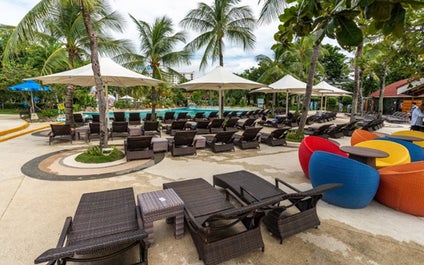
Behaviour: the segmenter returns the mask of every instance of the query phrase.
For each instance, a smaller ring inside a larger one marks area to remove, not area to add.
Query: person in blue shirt
[[[423,121],[424,113],[424,103],[423,103],[418,107],[417,107],[412,111],[411,118],[411,130],[424,131]]]

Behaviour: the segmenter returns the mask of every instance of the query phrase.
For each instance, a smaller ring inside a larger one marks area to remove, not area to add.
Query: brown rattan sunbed
[[[316,205],[323,195],[324,192],[340,186],[342,184],[327,184],[305,191],[301,191],[276,177],[275,181],[275,185],[252,173],[244,170],[215,175],[213,177],[213,184],[220,187],[231,190],[248,204],[255,203],[273,198],[281,198],[280,205],[270,205],[269,210],[264,218],[264,222],[269,231],[280,238],[280,243],[285,238],[313,227],[317,228],[320,223],[316,210]],[[286,192],[280,188],[280,184],[291,191]]]
[[[67,217],[56,248],[49,249],[35,259],[34,263],[50,262],[47,264],[66,264],[67,261],[84,262],[88,262],[98,260],[117,255],[138,245],[139,246],[140,258],[139,264],[147,264],[147,249],[143,240],[148,236],[143,228],[140,211],[136,206],[132,187],[120,189],[83,194],[77,208],[74,218]]]
[[[204,179],[198,178],[189,180],[167,183],[163,184],[163,188],[172,188],[184,202],[185,210],[185,219],[200,258],[206,265],[217,264],[255,250],[264,249],[264,245],[259,224],[264,212],[258,210],[267,204],[267,202],[254,203],[250,205],[245,204],[241,207],[236,207],[228,200],[230,193],[240,203],[244,203],[228,189],[226,198],[223,193],[216,189]]]

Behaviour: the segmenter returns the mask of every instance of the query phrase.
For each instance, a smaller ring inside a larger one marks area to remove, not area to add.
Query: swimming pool
[[[165,112],[169,112],[171,111],[175,112],[175,117],[181,112],[188,112],[188,116],[194,117],[196,113],[200,112],[204,112],[204,115],[207,116],[212,112],[214,111],[218,111],[218,108],[212,108],[208,109],[204,108],[184,107],[183,108],[161,109],[157,109],[156,111],[156,115],[159,116],[164,117],[165,113]],[[151,110],[135,110],[133,111],[125,111],[125,116],[128,120],[129,114],[130,113],[140,113],[141,120],[142,119],[146,118],[146,114],[151,113]],[[93,114],[97,114],[99,112],[83,112],[84,117],[85,116],[92,117]],[[231,111],[238,111],[238,113],[244,110],[244,109],[239,108],[241,109],[231,109]],[[112,111],[108,113],[110,117],[114,117],[114,112]]]

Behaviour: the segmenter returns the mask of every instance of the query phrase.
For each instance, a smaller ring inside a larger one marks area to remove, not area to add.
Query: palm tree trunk
[[[65,123],[67,124],[74,125],[73,114],[73,85],[67,85],[66,89],[66,93],[65,104],[64,103],[65,109],[65,119],[66,119]]]
[[[384,67],[380,77],[379,77],[381,85],[380,86],[379,100],[378,109],[378,118],[381,118],[383,114],[383,107],[384,97],[385,83],[387,72],[385,68],[386,67]]]
[[[313,49],[313,53],[310,64],[308,76],[307,85],[305,93],[303,100],[301,117],[299,125],[297,132],[299,134],[303,132],[308,114],[309,109],[309,105],[311,98],[314,79],[315,70],[318,59],[319,53],[321,47],[320,43],[315,42]]]
[[[100,66],[99,62],[98,51],[98,41],[93,27],[91,23],[90,14],[88,8],[84,5],[84,1],[81,1],[82,10],[84,23],[90,40],[91,60],[97,92],[99,104],[100,133],[100,148],[104,148],[108,146],[108,131],[106,115],[106,96],[104,91],[103,82],[101,78]]]
[[[154,122],[156,119],[156,112],[157,96],[157,92],[155,88],[156,87],[152,87],[151,96],[152,94],[152,113],[151,117]]]
[[[359,91],[360,93],[360,77],[359,60],[362,56],[363,50],[363,43],[361,43],[357,48],[355,56],[354,73],[354,83],[353,94],[352,107],[351,112],[352,110],[350,121],[354,120],[355,113],[358,113]]]

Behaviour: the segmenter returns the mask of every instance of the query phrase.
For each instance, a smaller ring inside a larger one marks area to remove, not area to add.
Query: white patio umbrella
[[[99,60],[101,76],[105,88],[106,96],[107,97],[108,86],[126,87],[139,86],[155,86],[164,82],[132,71],[116,63],[111,58],[100,58]],[[91,63],[90,64],[74,69],[49,75],[41,76],[28,79],[30,79],[42,81],[43,84],[54,84],[52,83],[66,84],[84,86],[95,86],[94,76]],[[108,117],[107,112],[105,117]]]
[[[296,93],[294,94],[305,93],[307,84],[295,78],[289,74],[287,74],[282,78],[266,87],[262,88],[253,91],[251,92],[273,93],[284,92],[287,94],[286,99],[286,113],[288,113],[288,97],[289,93]]]
[[[105,86],[129,87],[142,85],[147,86],[155,86],[161,83],[165,83],[163,81],[148,77],[130,70],[116,63],[109,58],[100,58],[99,62],[102,80]],[[44,84],[51,84],[55,83],[76,85],[83,86],[94,86],[95,82],[91,64],[89,64],[84,66],[74,69],[49,75],[30,78],[28,79],[39,80]]]
[[[218,66],[212,71],[205,75],[187,82],[177,85],[177,87],[184,88],[188,90],[215,90],[219,92],[219,114],[221,118],[223,111],[223,106],[222,101],[224,90],[239,89],[248,90],[264,86],[264,84],[258,83],[238,76],[228,71],[222,66]]]
[[[323,81],[314,86],[314,94],[320,95],[321,97],[321,109],[323,109],[323,98],[325,98],[329,96],[340,96],[351,95],[352,93],[348,91],[338,88],[329,84],[325,81]]]

